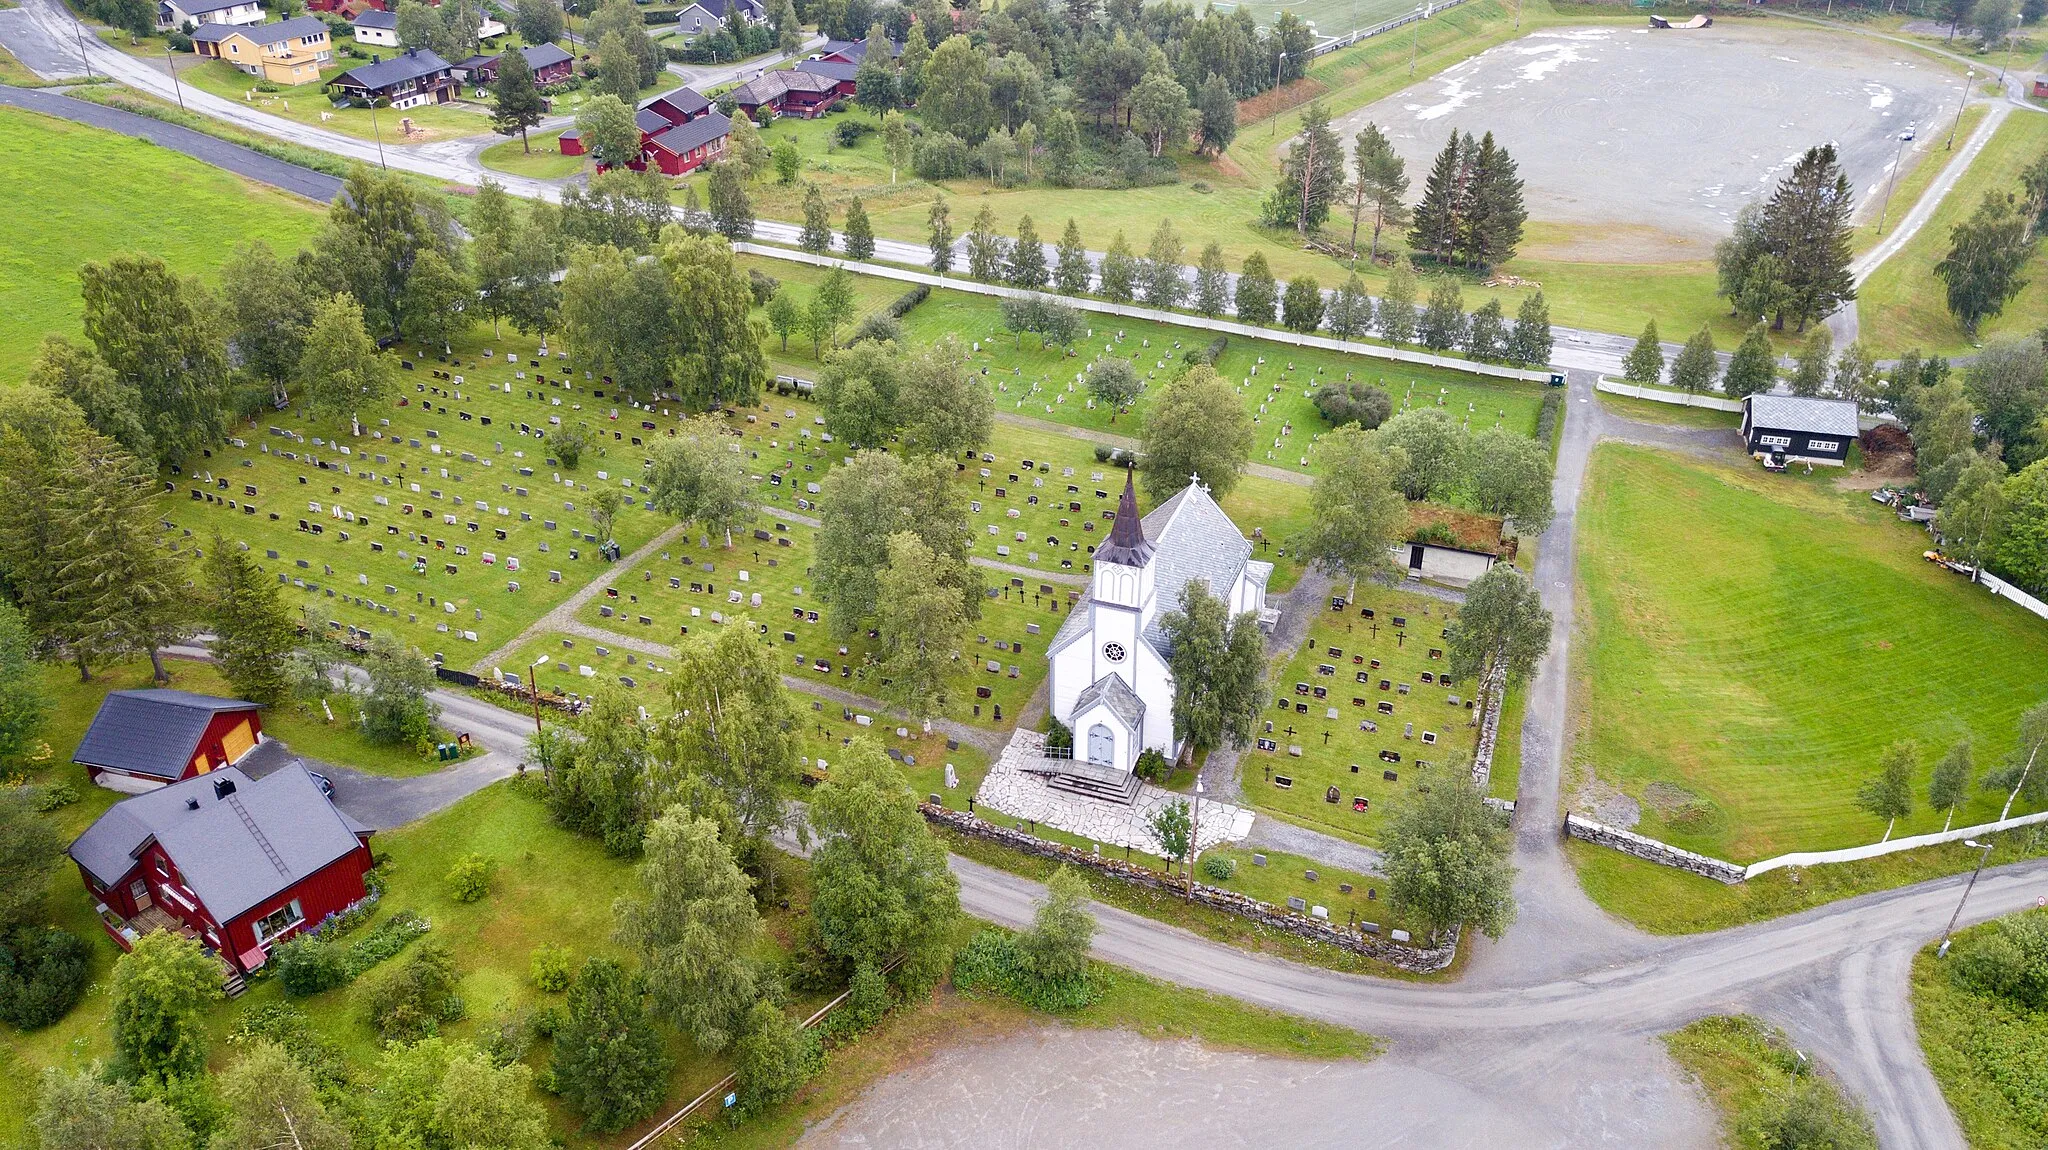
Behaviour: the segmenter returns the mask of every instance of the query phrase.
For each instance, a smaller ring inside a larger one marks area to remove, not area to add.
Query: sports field
[[[1934,758],[1965,735],[1974,739],[1980,769],[2002,759],[2013,743],[2016,714],[2048,693],[2048,624],[1922,560],[1926,537],[1857,493],[1839,493],[1819,483],[1695,463],[1650,450],[1609,444],[1595,451],[1580,508],[1581,634],[1575,642],[1575,676],[1582,734],[1573,756],[1582,774],[1578,810],[1612,787],[1641,805],[1639,831],[1691,849],[1745,863],[1792,850],[1832,849],[1879,840],[1885,822],[1856,809],[1855,794],[1889,743],[1911,737],[1924,747],[1916,811],[1895,834],[1940,830],[1945,813],[1927,810],[1924,787]],[[1996,818],[2003,796],[1973,790],[1956,825]]]
[[[0,285],[0,380],[10,386],[21,378],[46,332],[76,336],[80,311],[77,266],[124,251],[141,251],[164,258],[177,272],[208,276],[229,256],[235,243],[262,239],[281,252],[295,249],[317,229],[325,209],[298,197],[254,183],[149,143],[11,108],[0,108],[0,147],[10,157],[0,173]],[[66,189],[93,189],[90,195],[59,194]]]

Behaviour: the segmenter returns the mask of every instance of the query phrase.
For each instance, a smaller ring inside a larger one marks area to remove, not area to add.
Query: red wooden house
[[[643,162],[653,162],[665,175],[678,176],[724,157],[732,122],[722,114],[712,112],[691,121],[673,126],[643,142]]]
[[[370,830],[338,810],[302,764],[292,764],[254,781],[238,768],[227,767],[124,800],[103,814],[69,848],[107,932],[124,950],[153,929],[171,930],[199,941],[235,971],[245,973],[264,964],[274,944],[353,905],[368,895],[364,876],[371,866]]]
[[[636,126],[640,129],[643,158],[652,141],[665,132],[711,113],[712,103],[694,89],[682,87],[652,98],[640,106],[635,113]],[[562,132],[557,140],[562,155],[584,155],[588,149],[581,139],[580,129],[571,128]],[[667,163],[661,165],[663,171],[678,175],[705,161],[700,160],[673,171]],[[637,169],[645,166],[645,158],[631,165]],[[722,138],[717,148],[723,153]]]
[[[263,739],[258,704],[167,689],[117,691],[106,697],[72,759],[87,768],[88,777],[98,785],[127,793],[138,793],[236,763]]]
[[[803,61],[795,65],[796,70],[824,78],[833,82],[835,86],[835,96],[839,98],[852,98],[856,93],[856,77],[858,65],[837,60],[816,59]]]
[[[519,48],[531,71],[536,85],[544,86],[566,80],[573,74],[574,56],[557,45],[550,43]],[[483,86],[496,82],[503,55],[474,56],[452,66],[458,79],[476,86]]]
[[[731,94],[739,110],[751,117],[763,106],[778,114],[812,119],[834,106],[839,98],[837,81],[829,77],[790,69],[768,72],[735,90]]]

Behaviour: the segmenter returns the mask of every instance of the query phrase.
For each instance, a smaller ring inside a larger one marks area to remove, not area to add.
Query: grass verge
[[[1708,1016],[1664,1037],[1672,1056],[1697,1078],[1720,1115],[1725,1144],[1735,1150],[1769,1150],[1790,1144],[1776,1135],[1774,1119],[1785,1111],[1787,1096],[1798,1081],[1816,1074],[1782,1031],[1750,1016]],[[1836,1083],[1823,1077],[1824,1107],[1853,1116],[1847,1128],[1852,1130],[1861,1117]],[[1875,1147],[1874,1139],[1859,1141],[1852,1139],[1797,1144],[1834,1147],[1847,1150]]]
[[[1969,1145],[1976,1147],[2040,1146],[2048,1141],[2048,1113],[2042,1103],[2048,1088],[2048,1018],[2007,1001],[1959,987],[1950,977],[1956,954],[1938,960],[1931,945],[1915,957],[1911,979],[1914,1019],[1922,1050]],[[1959,933],[1955,947],[1965,951],[1998,927],[1988,922]]]

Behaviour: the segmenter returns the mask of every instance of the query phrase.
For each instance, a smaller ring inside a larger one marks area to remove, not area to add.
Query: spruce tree
[[[555,1090],[583,1115],[588,1128],[601,1134],[616,1131],[652,1114],[665,1097],[670,1062],[659,1031],[652,1025],[635,981],[615,959],[590,957],[568,992],[567,1015],[554,1039],[551,1067]],[[751,999],[740,1007],[742,1012],[751,1007]]]
[[[875,241],[870,220],[859,197],[855,197],[848,207],[844,227],[844,240],[847,259],[858,261],[868,261],[874,257]]]
[[[1530,365],[1543,365],[1549,363],[1553,346],[1547,303],[1542,293],[1538,291],[1525,299],[1519,307],[1516,320],[1510,336],[1507,357],[1512,362]]]
[[[1413,339],[1416,320],[1415,302],[1417,289],[1416,280],[1407,260],[1397,258],[1394,270],[1383,293],[1376,314],[1376,327],[1382,338],[1393,344],[1405,344]]]
[[[1056,267],[1054,271],[1054,284],[1061,294],[1075,296],[1086,294],[1093,276],[1093,271],[1076,221],[1070,216],[1056,250]]]
[[[1277,284],[1262,253],[1254,252],[1244,260],[1235,291],[1235,308],[1237,319],[1241,322],[1263,326],[1272,326],[1278,307],[1278,291]]]
[[[820,185],[809,182],[803,202],[803,221],[798,245],[804,250],[816,254],[830,253],[833,237],[829,210]]]
[[[1439,152],[1425,181],[1422,198],[1415,208],[1409,238],[1410,247],[1440,261],[1452,259],[1458,247],[1464,161],[1464,149],[1459,135],[1454,129],[1443,149]]]
[[[1851,213],[1854,207],[1852,187],[1841,168],[1834,144],[1825,144],[1809,149],[1765,204],[1760,225],[1770,251],[1782,261],[1787,298],[1786,309],[1801,327],[1834,311],[1841,303],[1856,298],[1850,266]]]
[[[501,55],[498,75],[491,85],[493,130],[498,134],[509,136],[517,131],[521,138],[523,152],[531,153],[528,130],[546,116],[547,103],[535,83],[531,68],[521,52],[509,52]]]
[[[1728,398],[1738,400],[1744,397],[1770,391],[1775,379],[1775,356],[1769,341],[1766,321],[1760,319],[1746,334],[1744,339],[1733,354],[1723,376],[1723,391]]]
[[[1035,289],[1045,287],[1049,276],[1043,245],[1030,215],[1020,217],[1016,239],[1009,248],[1005,279],[1013,286]]]
[[[1625,381],[1641,386],[1655,385],[1661,381],[1665,364],[1664,356],[1655,321],[1651,319],[1623,362],[1623,377]]]
[[[1204,316],[1219,317],[1229,310],[1229,276],[1220,245],[1213,240],[1204,247],[1198,262],[1193,303],[1196,310]]]
[[[1479,267],[1488,267],[1511,260],[1522,237],[1527,214],[1523,200],[1523,183],[1518,174],[1516,164],[1504,149],[1498,147],[1490,131],[1483,136],[1473,157],[1469,188],[1469,206],[1461,228],[1465,259]]]
[[[1129,303],[1134,297],[1137,289],[1140,268],[1123,233],[1120,229],[1114,236],[1101,262],[1100,277],[1100,291],[1103,296],[1116,303]]]
[[[1713,336],[1710,328],[1705,324],[1688,341],[1673,362],[1670,375],[1672,384],[1689,395],[1697,395],[1711,390],[1719,369]]]
[[[183,557],[166,547],[155,498],[156,483],[141,463],[104,436],[88,435],[79,438],[58,474],[49,507],[61,552],[56,567],[59,600],[67,605],[63,626],[54,636],[87,682],[92,667],[141,653],[149,655],[158,684],[170,681],[162,660],[162,649],[190,635],[194,614]]]
[[[297,627],[281,597],[277,583],[263,571],[243,544],[231,543],[216,532],[202,562],[200,596],[203,617],[214,637],[211,649],[215,663],[238,697],[267,705],[282,702],[290,692],[289,659],[298,642]]]

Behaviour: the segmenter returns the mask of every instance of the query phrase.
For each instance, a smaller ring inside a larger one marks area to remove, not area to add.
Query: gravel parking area
[[[1742,205],[1768,191],[1808,146],[1833,140],[1862,201],[1879,197],[1902,130],[1919,127],[1913,148],[1938,150],[1964,81],[1928,59],[1870,39],[1794,28],[1779,22],[1728,20],[1706,29],[1657,31],[1610,27],[1545,30],[1489,50],[1430,79],[1339,119],[1336,129],[1347,142],[1369,120],[1380,123],[1408,164],[1414,194],[1419,195],[1430,163],[1450,131],[1493,132],[1520,164],[1532,221],[1559,225],[1524,249],[1549,257],[1604,262],[1654,262],[1707,258]]]

